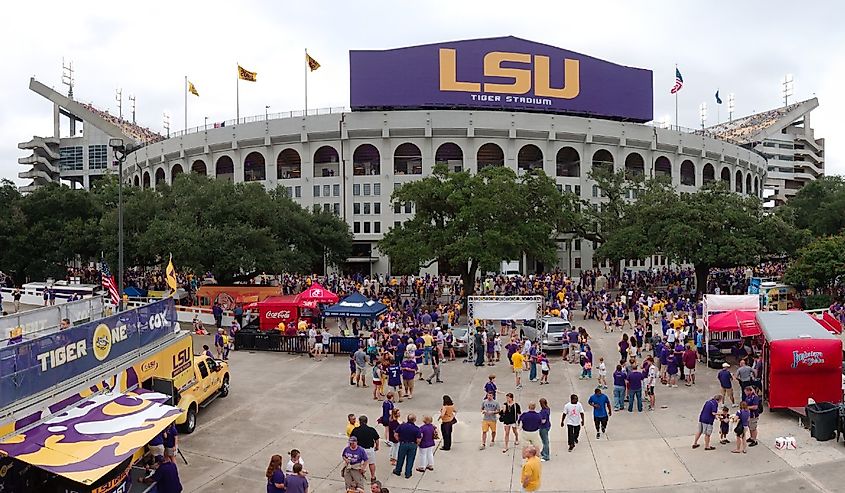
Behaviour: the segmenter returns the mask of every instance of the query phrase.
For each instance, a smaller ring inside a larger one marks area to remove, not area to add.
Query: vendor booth
[[[339,299],[338,295],[328,290],[318,283],[315,282],[306,290],[296,295],[296,300],[306,307],[313,308],[319,305],[329,305],[338,303]]]
[[[759,336],[761,332],[756,317],[759,307],[759,299],[757,295],[716,295],[708,294],[704,296],[703,309],[704,347],[706,348],[705,355],[710,366],[719,368],[724,360],[723,355],[732,353],[734,348],[740,346],[744,348],[748,338]]]
[[[758,312],[756,317],[765,340],[763,352],[763,387],[764,397],[771,409],[784,408],[805,408],[810,397],[817,402],[841,403],[842,399],[842,341],[825,329],[820,323],[807,313],[795,311],[785,312]]]
[[[259,315],[259,328],[263,331],[278,329],[280,323],[286,327],[289,323],[297,324],[300,319],[304,319],[310,323],[316,323],[319,319],[319,309],[307,300],[301,300],[298,295],[289,295],[285,296],[270,296],[259,302],[251,303],[244,308],[249,309],[258,309]]]
[[[362,294],[356,292],[348,296],[338,303],[323,310],[323,318],[333,317],[344,318],[374,319],[388,310],[388,307],[381,302],[370,300]]]

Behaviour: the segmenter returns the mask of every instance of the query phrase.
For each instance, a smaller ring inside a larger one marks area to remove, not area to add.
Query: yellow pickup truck
[[[230,380],[229,366],[227,362],[216,360],[205,355],[194,355],[192,338],[190,334],[185,333],[136,365],[136,371],[143,388],[162,393],[171,397],[168,404],[181,408],[183,413],[174,421],[182,433],[189,434],[197,427],[197,413],[219,397],[225,397],[229,394]]]

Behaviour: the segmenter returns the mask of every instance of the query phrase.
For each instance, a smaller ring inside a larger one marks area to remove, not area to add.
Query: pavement
[[[719,446],[714,452],[691,448],[699,413],[705,400],[718,392],[717,372],[699,365],[695,387],[657,388],[657,409],[652,412],[614,413],[609,422],[607,438],[596,439],[589,408],[579,444],[571,454],[566,451],[566,431],[558,426],[562,408],[571,393],[577,393],[584,404],[595,388],[595,379],[579,380],[580,366],[563,363],[557,354],[553,355],[549,386],[523,381],[523,389],[515,392],[513,378],[505,359],[494,367],[479,367],[458,361],[446,363],[442,369],[443,385],[418,382],[414,398],[397,404],[405,417],[409,412],[436,417],[444,393],[452,396],[458,412],[451,451],[435,451],[435,470],[404,479],[391,474],[387,447],[382,446],[377,458],[377,476],[393,492],[520,492],[519,477],[522,459],[515,446],[503,455],[501,425],[496,445],[480,452],[480,406],[488,374],[495,373],[501,400],[506,392],[513,392],[524,411],[528,403],[546,397],[552,409],[551,461],[543,463],[541,491],[613,492],[622,490],[644,492],[734,492],[738,490],[790,492],[837,492],[845,490],[845,447],[834,441],[818,442],[799,424],[797,416],[787,412],[764,412],[760,419],[760,446],[750,448],[747,454],[730,454],[733,444]],[[344,431],[347,413],[367,414],[372,425],[380,414],[380,402],[372,400],[372,389],[349,386],[347,357],[330,357],[319,363],[306,355],[237,351],[230,355],[232,383],[229,397],[217,400],[199,414],[196,432],[180,438],[180,446],[190,465],[178,464],[185,492],[257,492],[266,488],[265,472],[271,455],[301,450],[313,492],[344,492],[340,454],[346,443]],[[615,362],[620,332],[605,334],[596,321],[582,322],[578,311],[574,323],[585,326],[590,333],[596,362],[599,356]],[[790,435],[797,439],[798,450],[782,451],[774,448],[775,437]],[[195,337],[195,350],[211,342],[209,337]]]

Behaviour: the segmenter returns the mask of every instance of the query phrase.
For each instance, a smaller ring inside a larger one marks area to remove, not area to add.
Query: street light
[[[128,155],[142,147],[139,145],[127,148],[122,138],[109,138],[109,145],[112,149],[118,162],[118,175],[119,179],[118,192],[118,290],[119,294],[118,311],[123,311],[124,307],[123,302],[124,280],[124,239],[123,216],[123,165]]]

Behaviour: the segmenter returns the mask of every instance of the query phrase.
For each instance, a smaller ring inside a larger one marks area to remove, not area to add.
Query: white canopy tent
[[[469,296],[467,300],[467,321],[469,328],[467,340],[468,346],[474,346],[470,332],[475,327],[474,320],[541,320],[544,310],[544,304],[542,296],[537,295],[529,296]],[[471,350],[467,350],[467,358],[469,361]]]

